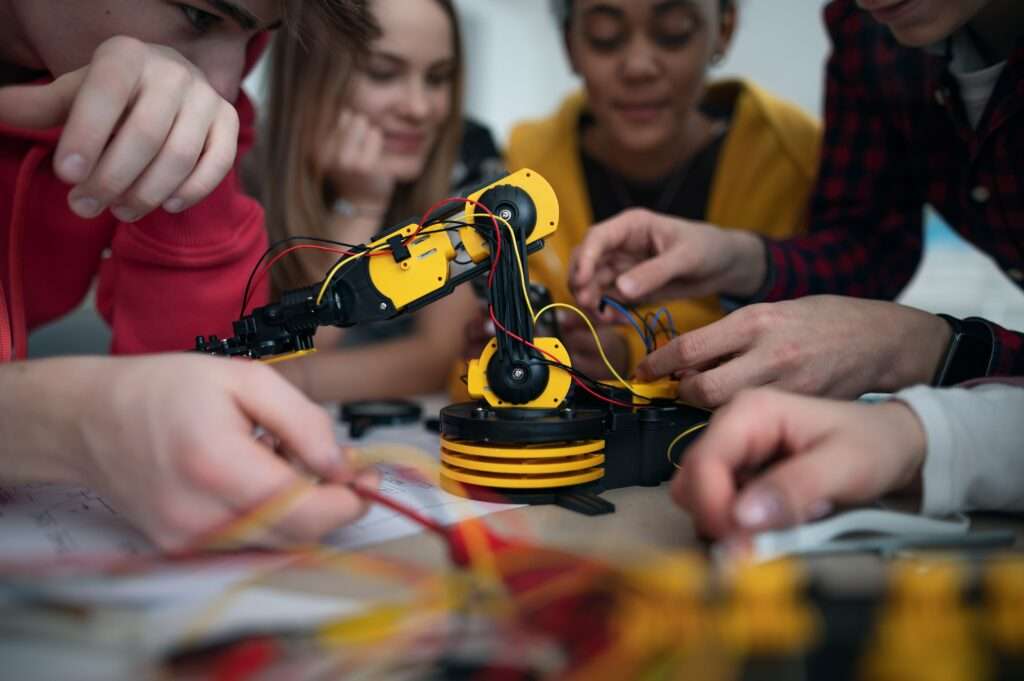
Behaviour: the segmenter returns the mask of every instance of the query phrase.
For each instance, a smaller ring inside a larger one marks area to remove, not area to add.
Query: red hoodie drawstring
[[[13,358],[24,359],[27,355],[27,335],[23,293],[21,245],[30,182],[42,160],[49,155],[51,147],[39,145],[32,148],[22,160],[14,189],[15,200],[12,211],[8,243],[8,264],[9,294],[6,305],[0,300],[0,361],[9,361]],[[0,299],[4,295],[0,284]]]

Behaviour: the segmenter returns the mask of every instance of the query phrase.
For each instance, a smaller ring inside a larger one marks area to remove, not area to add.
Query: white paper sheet
[[[471,501],[448,493],[429,484],[410,479],[389,466],[382,466],[381,491],[390,498],[409,506],[446,525],[466,518],[483,516],[495,512],[517,507],[517,505]],[[336,548],[355,548],[385,541],[420,532],[422,528],[394,511],[375,505],[361,520],[350,526],[338,530],[329,537],[327,543]],[[343,427],[339,432],[339,442],[356,446],[396,444],[418,448],[435,463],[440,459],[440,439],[438,434],[426,430],[421,423],[372,429],[363,439],[352,441]],[[431,414],[425,409],[425,416],[436,415],[436,410]]]
[[[29,485],[0,487],[0,563],[86,555],[112,557],[153,553],[153,546],[103,499],[89,490],[64,485],[33,484]],[[444,523],[480,516],[515,506],[468,501],[397,473],[394,468],[383,466],[381,490],[387,496]],[[392,510],[375,505],[363,519],[348,527],[339,529],[329,537],[328,544],[337,548],[356,548],[423,531],[420,527]],[[427,430],[420,424],[374,429],[363,439],[353,443],[348,437],[346,427],[339,423],[337,433],[340,441],[358,446],[396,444],[418,448],[435,462],[439,459],[439,436]]]

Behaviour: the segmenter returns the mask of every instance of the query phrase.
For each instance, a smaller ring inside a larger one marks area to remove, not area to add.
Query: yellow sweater
[[[710,85],[704,99],[720,110],[732,103],[733,117],[718,159],[706,212],[706,221],[722,227],[748,229],[776,239],[804,231],[809,194],[816,174],[820,135],[818,123],[800,109],[745,81],[723,81]],[[505,156],[509,172],[528,167],[540,172],[553,186],[560,203],[560,222],[557,233],[547,240],[545,248],[529,258],[531,279],[546,286],[556,302],[574,302],[567,282],[569,257],[594,222],[580,157],[579,120],[586,105],[583,92],[570,96],[552,117],[520,124],[513,129]],[[696,300],[676,301],[668,306],[680,331],[711,323],[723,315],[717,297]],[[644,357],[644,345],[636,333],[627,333],[633,367]]]

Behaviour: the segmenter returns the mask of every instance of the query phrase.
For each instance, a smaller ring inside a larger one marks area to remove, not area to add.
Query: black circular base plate
[[[444,438],[501,444],[531,444],[605,439],[607,428],[605,411],[598,409],[563,409],[555,410],[495,409],[483,402],[467,402],[448,406],[441,410],[441,433]]]

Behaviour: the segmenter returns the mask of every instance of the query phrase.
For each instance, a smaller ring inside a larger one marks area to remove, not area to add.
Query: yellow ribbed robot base
[[[549,490],[594,482],[604,476],[604,441],[519,445],[503,445],[479,442],[451,441],[441,438],[441,487],[450,492],[465,496],[464,484],[500,490]]]

